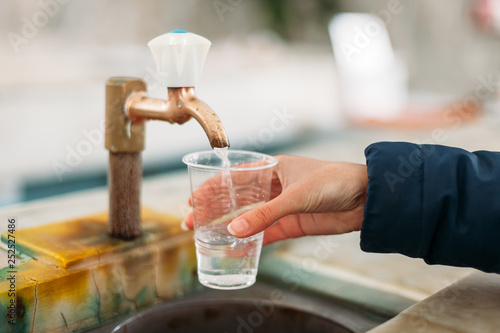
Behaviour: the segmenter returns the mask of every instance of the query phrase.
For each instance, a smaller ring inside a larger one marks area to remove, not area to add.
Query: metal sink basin
[[[319,333],[330,332],[349,333],[353,332],[358,333],[365,332],[388,319],[378,317],[344,305],[337,304],[334,300],[317,295],[296,291],[292,291],[282,287],[258,281],[254,286],[246,289],[231,291],[214,290],[206,288],[178,299],[165,302],[134,314],[130,317],[104,326],[90,332],[107,333],[154,333],[158,332],[167,333],[201,332],[208,333],[214,332],[221,333],[229,332],[242,333],[251,333],[268,332],[277,333],[284,332],[291,333],[298,332]]]
[[[256,332],[319,333],[330,332],[347,333],[354,332],[339,324],[323,317],[294,308],[280,305],[276,305],[271,302],[261,302],[257,303],[250,300],[234,300],[230,301],[220,300],[197,301],[185,302],[178,304],[166,304],[134,316],[116,327],[112,332],[116,333],[171,332],[181,333],[196,332],[212,333],[231,332]]]

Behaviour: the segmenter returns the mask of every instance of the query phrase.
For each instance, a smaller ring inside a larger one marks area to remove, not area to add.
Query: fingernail
[[[185,220],[184,219],[181,223],[181,228],[186,231],[190,230],[187,225]]]
[[[237,236],[246,233],[249,229],[249,225],[246,220],[242,219],[238,220],[236,220],[230,223],[227,227],[228,231],[233,235]]]

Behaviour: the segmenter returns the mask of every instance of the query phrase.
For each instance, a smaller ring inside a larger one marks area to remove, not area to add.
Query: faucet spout
[[[189,97],[181,108],[190,116],[197,120],[204,130],[210,142],[211,148],[218,148],[229,147],[230,145],[226,132],[219,118],[212,108],[194,95],[194,88],[173,88],[176,89],[187,89],[186,93]]]
[[[229,140],[222,124],[219,118],[213,110],[205,103],[196,97],[194,87],[181,87],[179,88],[168,88],[168,100],[148,98],[145,91],[134,92],[128,98],[125,104],[125,111],[130,120],[134,123],[141,123],[147,120],[162,120],[171,123],[183,124],[192,117],[198,121],[204,130],[210,142],[211,148],[216,148],[229,147]]]

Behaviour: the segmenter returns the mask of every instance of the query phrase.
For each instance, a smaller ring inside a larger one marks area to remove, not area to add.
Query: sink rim
[[[158,315],[155,310],[161,309],[160,311],[167,313],[169,309],[176,308],[174,309],[190,308],[197,306],[206,307],[239,305],[248,306],[255,306],[252,301],[257,301],[262,304],[272,304],[275,309],[290,310],[303,313],[307,316],[326,322],[334,324],[350,332],[357,332],[342,323],[328,317],[311,311],[302,307],[280,302],[276,302],[268,300],[259,299],[258,297],[248,298],[239,298],[223,299],[209,298],[193,300],[179,299],[175,301],[161,303],[140,311],[134,314],[117,325],[109,332],[112,333],[118,333],[125,326],[139,320]]]
[[[207,288],[200,285],[196,288],[184,294],[172,295],[171,299],[158,299],[159,303],[137,310],[132,311],[128,314],[109,321],[97,327],[87,330],[86,333],[110,333],[119,325],[130,319],[135,315],[143,314],[149,309],[167,304],[178,304],[182,302],[206,300],[215,301],[222,299],[228,302],[232,300],[242,300],[272,301],[277,305],[295,307],[299,310],[315,314],[333,321],[342,326],[357,333],[365,333],[390,319],[391,317],[382,316],[368,308],[360,307],[356,304],[351,304],[336,298],[300,288],[292,288],[277,282],[276,280],[269,280],[262,277],[251,287],[238,290],[226,291]],[[281,300],[271,296],[271,295],[281,295]]]

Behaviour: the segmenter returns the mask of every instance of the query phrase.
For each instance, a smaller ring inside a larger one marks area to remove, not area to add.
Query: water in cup
[[[206,286],[218,289],[238,289],[248,287],[255,283],[262,244],[263,233],[244,238],[238,238],[231,235],[227,229],[227,225],[243,213],[265,203],[269,198],[272,172],[272,168],[276,163],[276,159],[270,156],[257,153],[221,149],[216,151],[196,153],[185,156],[183,160],[189,166],[189,170],[192,190],[192,201],[198,264],[198,277],[200,282]]]
[[[262,233],[242,239],[233,236],[229,234],[223,234],[223,230],[219,233],[207,228],[199,228],[195,233],[195,240],[197,249],[198,269],[198,277],[200,282],[207,286],[218,289],[237,289],[247,287],[254,284],[256,277],[262,242]]]

